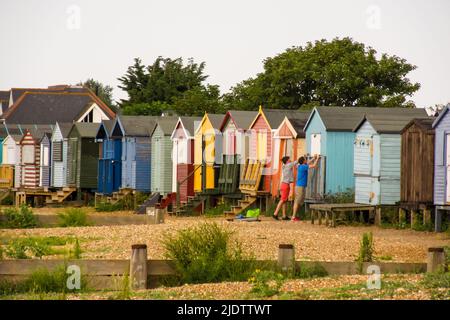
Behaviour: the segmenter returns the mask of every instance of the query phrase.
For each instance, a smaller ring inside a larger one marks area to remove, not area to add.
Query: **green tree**
[[[205,112],[212,113],[224,113],[224,109],[223,105],[220,100],[220,91],[218,86],[214,85],[207,85],[206,87],[198,86],[192,89],[187,91],[181,96],[176,98],[173,104],[173,108],[175,112],[179,115],[190,115],[202,116]]]
[[[191,112],[197,113],[197,110],[192,111],[190,106],[184,112],[184,107],[188,101],[195,101],[198,105],[205,106],[211,104],[212,106],[217,105],[220,95],[217,87],[202,84],[208,77],[204,74],[205,62],[195,63],[193,59],[188,59],[187,64],[184,63],[182,58],[172,59],[168,58],[158,57],[150,66],[144,66],[141,60],[136,58],[133,65],[129,67],[125,75],[118,79],[121,83],[120,88],[127,92],[129,98],[121,102],[124,114],[147,114],[158,115],[161,111],[175,109],[182,114],[191,114]]]
[[[115,111],[117,111],[117,107],[115,104],[113,100],[113,87],[108,85],[105,85],[98,81],[91,78],[89,78],[85,82],[81,82],[77,85],[80,85],[88,88],[95,94],[107,105]]]
[[[255,109],[259,103],[268,107],[294,109],[318,105],[333,106],[379,106],[390,107],[397,106],[414,107],[413,103],[406,99],[420,88],[419,83],[412,83],[406,76],[417,67],[410,64],[404,59],[384,54],[377,58],[375,49],[354,41],[350,38],[329,40],[321,40],[314,43],[308,42],[305,47],[293,47],[274,57],[264,60],[264,71],[255,77],[244,81],[232,88],[230,93],[225,95],[224,100],[228,106],[234,105],[244,109]]]

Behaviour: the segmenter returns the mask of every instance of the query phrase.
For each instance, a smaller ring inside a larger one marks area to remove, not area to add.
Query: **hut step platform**
[[[336,223],[337,215],[341,213],[349,212],[362,211],[369,211],[369,213],[373,212],[378,208],[374,205],[370,205],[351,203],[339,203],[335,204],[325,203],[320,204],[311,204],[309,207],[311,214],[311,223],[314,224],[316,217],[320,225],[322,222],[322,214],[325,218],[325,225],[327,226],[336,227]]]

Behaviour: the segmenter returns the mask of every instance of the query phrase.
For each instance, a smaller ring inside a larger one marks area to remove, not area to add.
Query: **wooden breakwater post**
[[[143,244],[136,244],[132,246],[132,250],[130,262],[130,285],[132,290],[140,290],[147,289],[147,245]]]
[[[284,273],[285,272],[294,272],[295,270],[295,250],[293,244],[279,244],[278,255],[278,265]]]
[[[443,247],[430,247],[429,249],[428,247],[427,260],[427,272],[435,272],[441,269],[442,270],[446,270],[446,259],[445,252]]]

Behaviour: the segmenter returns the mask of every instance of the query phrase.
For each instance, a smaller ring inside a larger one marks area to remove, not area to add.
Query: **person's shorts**
[[[297,186],[295,186],[295,204],[300,205],[300,206],[303,205],[305,198],[305,187]]]
[[[280,190],[281,200],[284,201],[288,201],[289,196],[290,192],[290,184],[285,183],[281,183]]]

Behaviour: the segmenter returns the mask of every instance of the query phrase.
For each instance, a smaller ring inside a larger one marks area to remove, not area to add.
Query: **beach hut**
[[[234,110],[226,112],[219,129],[222,135],[223,147],[218,183],[219,192],[224,195],[237,193],[239,190],[239,182],[244,166],[246,160],[249,156],[249,135],[247,135],[248,129],[258,113],[257,111],[243,111]]]
[[[355,127],[354,131],[356,134],[354,141],[354,165],[355,187],[355,203],[377,205],[393,205],[400,201],[401,151],[401,131],[412,119],[420,117],[424,118],[428,116],[425,109],[389,108],[377,108],[369,111]]]
[[[111,139],[121,139],[122,143],[122,171],[121,188],[125,188],[143,192],[151,192],[151,134],[154,130],[158,117],[148,116],[120,116],[116,118],[111,135]]]
[[[1,156],[0,159],[0,188],[4,189],[8,189],[14,187],[14,180],[15,166],[18,165],[18,160],[19,150],[18,145],[22,136],[22,132],[17,126],[11,125],[7,126],[2,124],[0,127],[0,138],[1,144],[0,151]]]
[[[272,179],[271,193],[273,197],[279,196],[278,194],[282,177],[281,160],[284,156],[289,156],[292,162],[296,160],[301,156],[303,156],[307,154],[306,145],[305,133],[303,129],[307,121],[311,111],[293,111],[287,113],[279,127],[274,131],[274,173]],[[293,194],[294,188],[291,188],[291,197]],[[296,175],[296,168],[294,168],[294,178]]]
[[[173,146],[171,136],[177,123],[178,118],[167,116],[166,117],[162,117],[156,121],[156,125],[151,136],[151,148],[152,152],[151,161],[151,191],[160,193],[162,195],[166,195],[172,192],[173,188],[173,169],[174,165],[172,159]]]
[[[2,164],[0,168],[1,177],[0,184],[2,188],[20,187],[20,149],[20,141],[22,137],[22,133],[12,133],[10,132],[2,142]]]
[[[435,206],[435,231],[441,232],[442,212],[450,210],[450,115],[449,111],[450,105],[447,105],[441,112],[432,125],[435,132],[434,170],[434,199],[433,201]]]
[[[258,194],[271,195],[273,174],[274,174],[274,134],[277,128],[279,127],[287,113],[291,112],[290,110],[264,109],[260,107],[258,112],[249,127],[248,133],[250,137],[249,157],[245,164],[241,178],[239,189],[244,193],[254,195]]]
[[[82,122],[78,123],[75,123],[68,134],[68,150],[67,155],[68,159],[67,182],[68,186],[77,188],[80,191],[88,191],[90,192],[96,190],[97,186],[98,165],[99,153],[98,145],[95,142],[95,138],[99,127],[99,123],[87,123]],[[79,192],[78,197],[82,196]]]
[[[67,161],[68,139],[68,135],[74,123],[69,123],[57,122],[52,133],[51,139],[51,186],[55,188],[61,188],[67,186],[67,173],[68,165]]]
[[[40,183],[41,181],[41,154],[42,156],[41,147],[41,140],[47,133],[50,134],[53,129],[51,126],[43,125],[34,125],[30,126],[24,126],[25,131],[20,141],[20,187],[33,189],[41,187]],[[49,147],[50,143],[47,137],[44,141],[44,146],[48,147],[45,149],[46,161],[47,167],[49,163]],[[47,173],[47,168],[45,168],[43,173]]]
[[[371,108],[353,107],[315,107],[311,113],[304,129],[305,133],[307,149],[307,153],[312,156],[316,154],[320,156],[319,168],[311,172],[308,177],[308,187],[306,191],[306,199],[310,201],[321,201],[326,194],[332,194],[354,189],[353,163],[354,159],[353,153],[355,133],[352,131],[364,115]]]
[[[401,132],[402,136],[401,141],[401,170],[400,205],[402,209],[415,211],[416,210],[423,210],[423,220],[425,224],[429,223],[431,218],[430,209],[433,205],[434,160],[434,144],[435,134],[432,125],[436,118],[430,117],[429,118],[415,119],[410,121]]]
[[[51,177],[51,133],[45,132],[42,136],[39,142],[40,146],[39,169],[39,186],[45,188],[50,187]]]
[[[97,131],[96,140],[99,145],[98,179],[97,192],[103,194],[111,194],[116,191],[118,191],[121,186],[122,173],[121,175],[122,167],[121,161],[122,153],[122,139],[111,139],[111,132],[114,124],[114,120],[103,120]]]
[[[173,165],[172,192],[177,192],[179,196],[179,201],[184,203],[187,202],[188,198],[194,196],[194,177],[193,173],[194,167],[194,134],[202,119],[201,117],[179,117],[179,118],[171,137],[173,144],[173,149],[172,153]]]
[[[218,164],[220,164],[222,155],[222,137],[219,129],[224,117],[224,114],[209,114],[205,113],[195,133],[194,140],[194,171],[194,191],[197,192],[218,193],[218,187],[219,169]]]

